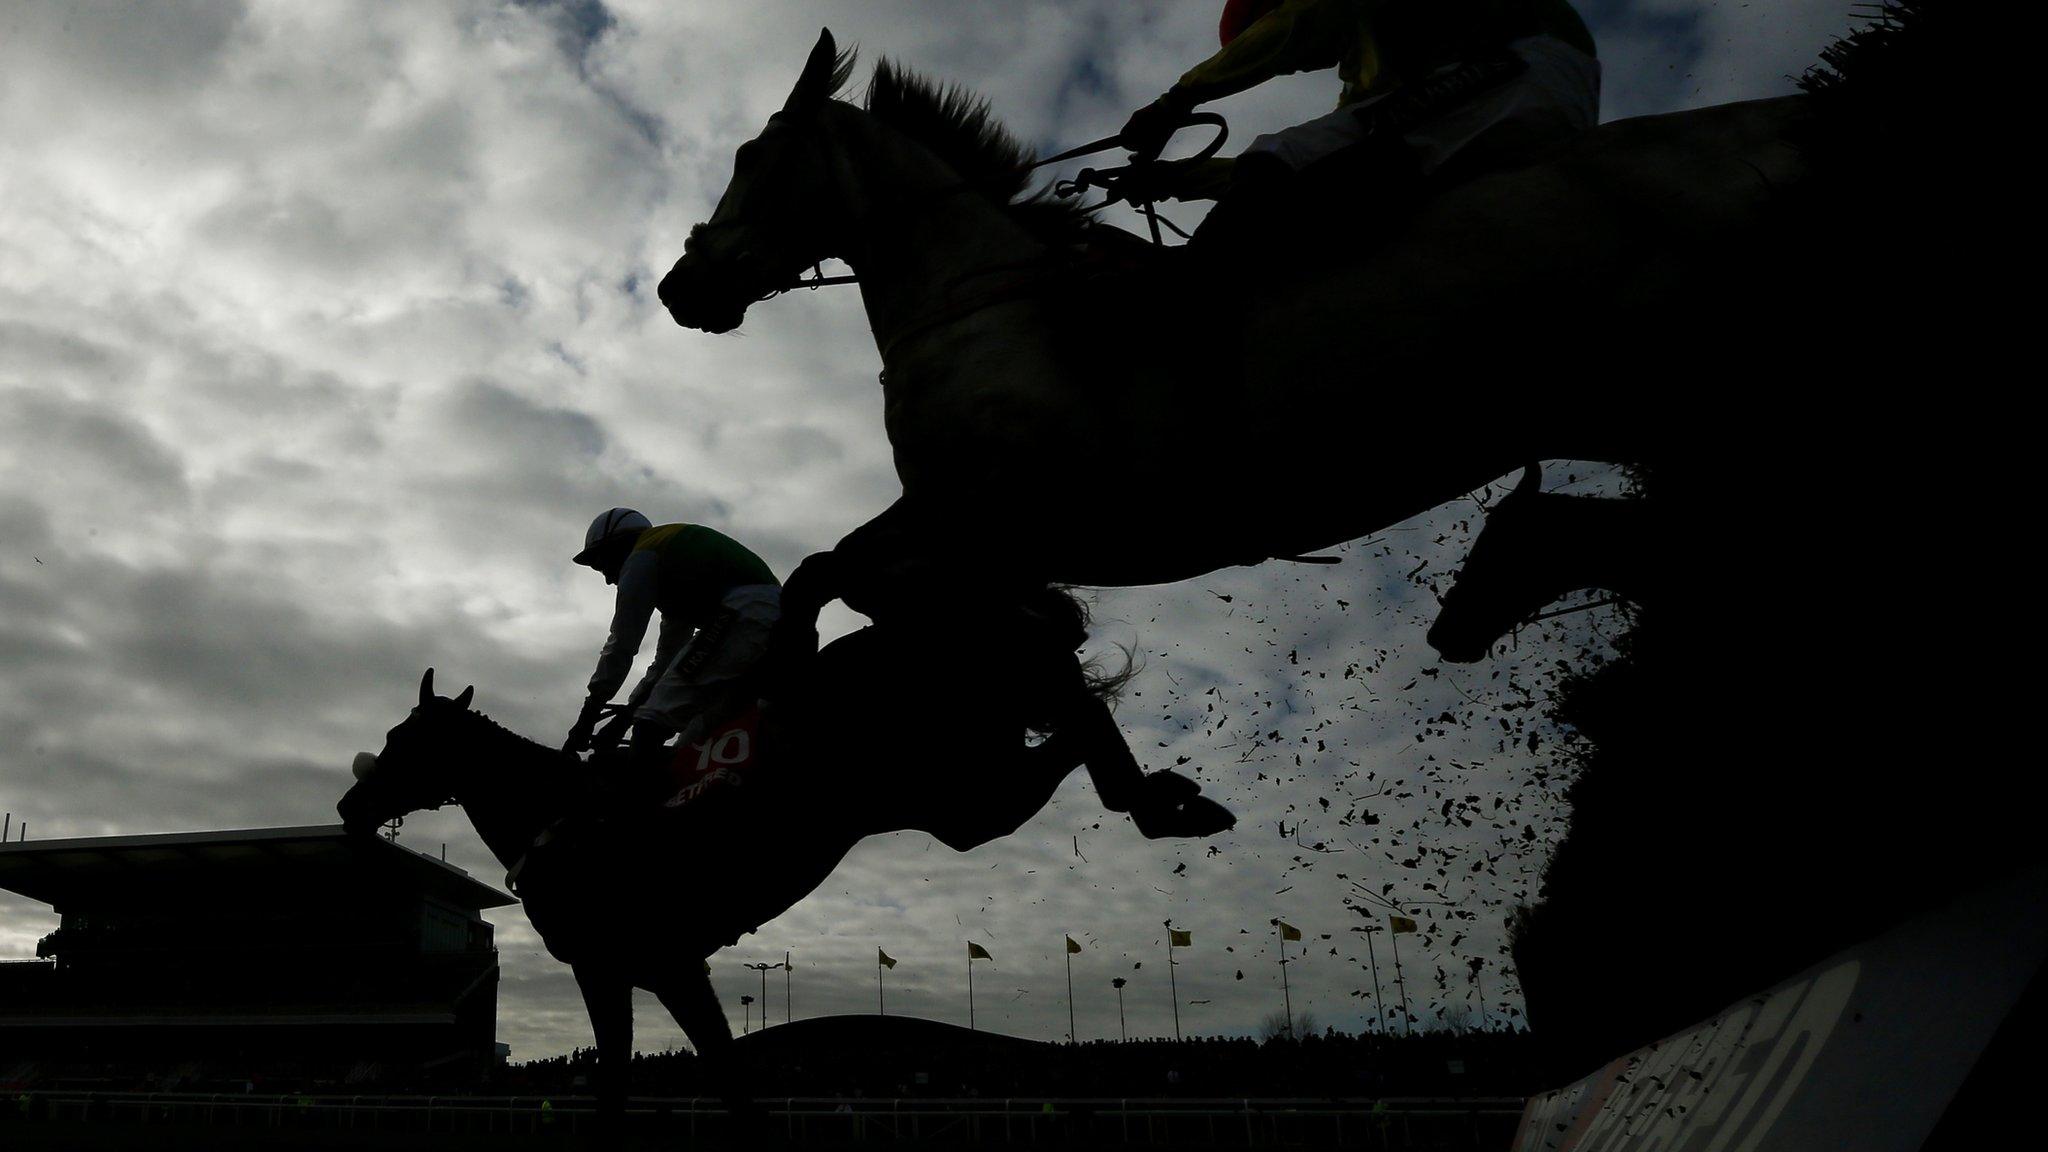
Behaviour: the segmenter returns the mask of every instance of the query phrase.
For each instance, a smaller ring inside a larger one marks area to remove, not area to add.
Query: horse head
[[[839,54],[830,30],[824,30],[783,108],[771,117],[764,131],[737,150],[733,178],[710,219],[692,228],[683,255],[659,284],[658,295],[678,325],[720,334],[737,328],[754,302],[792,283],[801,272],[826,257],[837,212],[820,193],[840,183],[833,178],[834,150],[820,118],[851,70],[851,56]]]
[[[1522,621],[1530,610],[1518,559],[1528,548],[1521,507],[1536,498],[1541,484],[1541,467],[1531,462],[1513,490],[1488,512],[1486,522],[1464,561],[1455,584],[1443,598],[1439,612],[1425,639],[1447,662],[1473,663],[1484,659],[1495,642]]]
[[[404,722],[389,730],[383,750],[376,754],[358,753],[352,766],[356,781],[336,806],[346,828],[352,833],[364,834],[397,817],[423,809],[440,807],[452,800],[454,788],[447,769],[452,751],[448,721],[467,712],[475,690],[472,685],[453,699],[437,697],[432,692],[433,670],[428,668],[421,682],[419,702]]]

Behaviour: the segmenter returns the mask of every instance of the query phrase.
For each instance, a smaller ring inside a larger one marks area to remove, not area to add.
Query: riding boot
[[[1357,257],[1361,246],[1413,212],[1426,187],[1414,151],[1398,139],[1373,139],[1342,148],[1297,171],[1271,152],[1250,153],[1237,158],[1230,188],[1195,232],[1188,248],[1222,270],[1232,282],[1254,286],[1260,277],[1324,259]]]
[[[622,791],[627,795],[630,810],[641,807],[636,801],[650,799],[661,790],[663,772],[674,750],[666,742],[675,734],[675,730],[657,721],[639,717],[634,723],[631,746]]]
[[[1415,149],[1397,138],[1365,140],[1322,157],[1300,171],[1288,217],[1303,234],[1289,246],[1290,250],[1338,252],[1351,259],[1376,244],[1413,214],[1428,190]]]
[[[1240,155],[1233,163],[1230,186],[1197,228],[1188,243],[1188,252],[1233,274],[1241,272],[1249,265],[1272,260],[1272,231],[1297,183],[1295,170],[1277,155],[1265,151]]]

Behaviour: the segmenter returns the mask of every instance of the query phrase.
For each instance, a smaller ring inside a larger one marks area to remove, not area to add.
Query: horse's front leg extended
[[[576,964],[571,967],[592,1022],[598,1056],[597,1095],[599,1131],[610,1139],[621,1139],[630,1067],[632,1031],[631,984],[621,973],[611,967],[591,964]]]
[[[655,990],[657,997],[682,1027],[712,1083],[736,1121],[750,1125],[759,1122],[761,1115],[751,1096],[747,1077],[743,1074],[729,1022],[708,977],[699,961],[691,960],[684,966],[688,969]]]

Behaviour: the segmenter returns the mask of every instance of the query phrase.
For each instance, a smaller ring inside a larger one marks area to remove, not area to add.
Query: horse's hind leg
[[[632,1034],[631,983],[614,968],[593,964],[574,964],[572,970],[592,1022],[598,1058],[597,1079],[598,1129],[608,1144],[623,1139],[623,1123],[630,1067]]]
[[[702,1066],[737,1123],[749,1126],[759,1124],[761,1113],[751,1096],[727,1018],[700,960],[688,959],[682,972],[652,990],[685,1032]]]
[[[1074,748],[1085,761],[1098,796],[1110,812],[1129,812],[1141,833],[1148,838],[1209,836],[1234,827],[1235,817],[1213,800],[1199,796],[1200,784],[1167,769],[1146,776],[1134,757],[1105,700],[1085,694],[1077,698],[1054,739],[1071,739]]]

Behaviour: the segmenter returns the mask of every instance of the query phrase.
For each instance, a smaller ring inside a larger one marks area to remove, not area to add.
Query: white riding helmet
[[[587,530],[584,549],[573,558],[575,563],[588,566],[592,564],[596,552],[605,544],[617,538],[637,534],[651,527],[651,522],[646,516],[630,508],[617,507],[608,510],[593,521]]]

